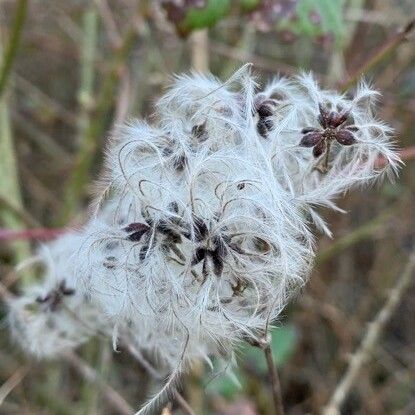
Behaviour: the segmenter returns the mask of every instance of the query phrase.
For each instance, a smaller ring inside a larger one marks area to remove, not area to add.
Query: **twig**
[[[175,399],[183,411],[186,415],[195,415],[195,413],[188,403],[183,397],[177,390],[174,390],[173,394]]]
[[[116,106],[114,114],[113,126],[112,128],[114,132],[122,125],[126,118],[128,114],[130,108],[131,100],[131,89],[132,87],[130,70],[126,67],[123,67],[120,75],[119,90],[117,96],[116,102]]]
[[[284,412],[282,400],[282,396],[280,382],[276,366],[273,360],[272,352],[269,340],[264,348],[264,352],[267,364],[271,382],[276,415],[284,415]]]
[[[315,260],[316,265],[327,261],[338,253],[354,245],[363,240],[368,239],[385,225],[395,212],[393,207],[382,212],[375,218],[360,226],[333,242],[326,248],[317,253]]]
[[[191,65],[194,70],[198,72],[204,73],[209,71],[209,44],[208,29],[204,29],[193,32],[190,38],[191,46]]]
[[[4,208],[8,210],[22,222],[27,226],[32,227],[36,227],[40,226],[40,223],[25,210],[23,208],[15,206],[15,204],[10,201],[4,197],[5,196],[0,195],[0,209]]]
[[[16,370],[16,372],[9,378],[7,380],[0,388],[0,406],[1,406],[6,398],[19,383],[21,382],[28,372],[29,368],[28,366],[23,366]]]
[[[29,240],[33,239],[44,240],[48,240],[53,239],[65,232],[65,229],[55,229],[39,228],[33,229],[17,230],[0,228],[0,240],[6,241],[23,240]]]
[[[27,12],[28,0],[19,0],[17,5],[15,18],[13,24],[12,33],[11,33],[9,42],[4,54],[0,71],[0,98],[1,98],[8,80],[12,66],[16,56],[20,41],[22,29],[23,27]]]
[[[77,117],[69,110],[65,108],[62,104],[51,97],[41,90],[38,86],[33,84],[29,80],[15,72],[14,73],[14,79],[16,88],[25,96],[29,96],[31,100],[34,100],[36,104],[41,107],[46,107],[57,117],[61,120],[65,122],[68,126],[72,128],[76,123]]]
[[[0,210],[0,221],[4,227],[17,228],[22,227],[22,222],[25,223],[20,216],[15,214],[15,211],[24,211],[19,179],[17,155],[15,149],[15,137],[11,125],[10,112],[8,96],[4,95],[0,94],[0,191],[0,203],[9,209],[4,210]],[[13,259],[16,264],[29,255],[29,245],[25,242],[20,242],[13,245]],[[14,56],[9,55],[7,51],[3,63],[3,67],[1,76],[5,85],[9,69],[7,59],[10,59],[10,66]],[[13,34],[8,47],[13,49],[15,54],[17,47],[17,40],[12,40],[16,35]],[[23,24],[17,17],[13,30],[17,30],[16,27]],[[2,40],[0,35],[0,50],[2,50]]]
[[[12,109],[11,116],[14,122],[15,128],[22,132],[32,141],[46,154],[53,160],[59,160],[60,166],[65,165],[69,157],[69,152],[50,136],[36,126],[34,122],[30,121],[29,119],[18,112],[17,109]]]
[[[342,404],[346,398],[357,378],[363,366],[369,357],[380,337],[386,325],[395,311],[400,302],[403,295],[411,283],[413,272],[415,268],[415,249],[411,254],[403,272],[389,294],[385,303],[373,320],[369,323],[368,328],[360,345],[351,358],[346,372],[336,388],[328,404],[323,411],[323,415],[339,415]]]
[[[79,357],[75,354],[71,352],[64,353],[65,360],[75,369],[88,381],[95,384],[99,385],[102,389],[104,398],[113,408],[118,413],[122,415],[130,415],[134,413],[133,409],[117,391],[103,381],[95,370]]]
[[[78,100],[80,108],[79,115],[79,119],[77,123],[78,133],[80,142],[85,136],[90,124],[90,119],[91,111],[93,108],[93,92],[95,68],[94,68],[96,56],[98,33],[98,16],[95,10],[86,10],[83,16],[83,37],[80,67],[80,85],[78,93]]]
[[[106,127],[110,111],[113,105],[113,100],[114,92],[118,83],[118,76],[120,69],[124,66],[137,34],[137,28],[135,23],[136,17],[134,17],[130,26],[125,33],[121,47],[115,51],[112,63],[101,86],[99,95],[96,101],[95,111],[84,137],[81,147],[78,152],[74,170],[69,180],[65,194],[65,205],[62,214],[61,222],[66,223],[80,201],[85,186],[89,180],[89,174],[97,152],[99,140],[103,134]]]
[[[275,415],[284,415],[284,410],[280,382],[279,377],[276,365],[273,358],[271,346],[271,337],[268,333],[267,337],[264,337],[258,340],[249,339],[248,343],[255,347],[260,348],[264,353],[267,365],[269,377],[271,382],[272,392],[275,410]]]
[[[113,48],[119,48],[122,42],[122,39],[117,27],[112,11],[106,0],[94,0],[103,21],[106,29],[107,35]]]
[[[360,66],[357,70],[356,70],[344,81],[339,84],[339,87],[344,91],[356,83],[361,76],[366,73],[380,62],[389,55],[389,53],[396,49],[399,45],[406,41],[409,34],[414,30],[415,26],[415,20],[413,17],[407,24],[403,29],[399,30],[396,34],[392,35],[389,39],[371,54],[369,56]]]
[[[160,380],[163,378],[162,377],[156,370],[148,360],[142,355],[140,351],[136,349],[133,345],[128,343],[126,346],[128,351],[137,361],[144,370],[152,377],[156,380]]]

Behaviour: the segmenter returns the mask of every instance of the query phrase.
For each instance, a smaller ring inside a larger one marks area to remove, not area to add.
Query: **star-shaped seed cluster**
[[[319,104],[319,112],[318,121],[321,127],[322,128],[308,127],[304,128],[302,131],[303,136],[300,145],[304,147],[313,147],[313,156],[318,157],[324,153],[329,151],[329,147],[332,141],[337,141],[340,145],[349,146],[357,142],[355,134],[359,129],[353,125],[345,125],[349,118],[350,111],[346,110],[340,111],[331,111],[322,104]]]

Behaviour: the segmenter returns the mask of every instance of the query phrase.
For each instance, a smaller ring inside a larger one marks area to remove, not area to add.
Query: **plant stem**
[[[275,407],[275,415],[284,415],[284,411],[282,398],[281,387],[278,372],[274,361],[269,339],[264,343],[263,349],[267,364],[268,367],[268,371],[271,383],[272,389],[273,398]]]
[[[403,272],[390,292],[386,301],[374,319],[369,323],[368,328],[358,348],[351,358],[346,372],[336,388],[328,404],[323,411],[323,415],[339,415],[341,406],[355,383],[364,364],[365,364],[380,338],[388,322],[400,303],[403,295],[408,292],[409,287],[413,280],[413,274],[415,267],[415,249],[411,254]]]
[[[7,77],[13,58],[10,54],[10,48],[17,48],[17,45],[12,47],[14,34],[12,34],[2,65],[0,75],[0,179],[0,224],[8,228],[15,229],[27,224],[20,216],[15,214],[15,211],[21,212],[24,211],[20,186],[19,182],[18,163],[15,148],[15,138],[13,132],[10,116],[9,99],[8,95],[1,95],[2,89],[5,85]],[[29,256],[30,248],[26,241],[22,241],[13,244],[12,249],[14,253],[14,262],[18,263]],[[17,30],[16,25],[23,23],[16,21],[12,30],[14,32]],[[2,34],[0,31],[0,54],[2,50]],[[9,59],[10,63],[6,63]]]
[[[326,248],[321,250],[316,256],[315,262],[318,264],[322,264],[344,250],[364,240],[372,238],[374,234],[383,228],[393,216],[395,213],[394,207],[385,210],[371,220],[352,230],[332,243]]]
[[[342,91],[346,91],[358,81],[361,77],[378,64],[401,44],[406,41],[409,35],[415,29],[415,19],[411,19],[406,25],[405,27],[393,35],[382,44],[379,48],[375,49],[373,53],[369,55],[367,59],[344,81],[338,84]]]
[[[270,382],[271,382],[272,392],[275,410],[275,415],[284,415],[284,411],[280,381],[276,365],[274,361],[271,346],[271,336],[268,334],[258,340],[249,339],[248,343],[255,347],[260,348],[264,353],[267,365],[269,378]]]
[[[11,33],[9,42],[4,54],[2,61],[0,72],[0,97],[1,97],[5,89],[14,60],[19,46],[21,34],[24,23],[26,17],[27,11],[28,0],[19,0],[16,10],[16,15],[13,24],[12,33]]]
[[[195,413],[192,408],[189,404],[177,390],[174,390],[173,394],[176,401],[186,415],[195,415]]]
[[[63,234],[66,230],[61,228],[55,229],[42,228],[30,229],[19,230],[0,228],[0,240],[3,241],[28,240],[34,239],[39,240],[50,240],[55,238]]]
[[[191,65],[194,70],[201,73],[205,73],[209,71],[209,37],[207,28],[202,30],[196,31],[191,35]]]
[[[104,132],[107,125],[113,103],[113,98],[118,82],[120,69],[126,64],[129,53],[133,45],[137,34],[137,30],[133,21],[130,28],[125,33],[121,47],[114,52],[113,59],[111,64],[101,86],[99,95],[97,96],[93,117],[90,117],[90,122],[88,127],[85,132],[75,163],[74,171],[69,179],[65,193],[65,202],[60,223],[66,223],[78,206],[82,198],[85,187],[89,180],[90,171],[96,156],[97,151],[100,143],[100,139]]]
[[[133,408],[129,405],[121,395],[104,381],[102,379],[97,371],[86,362],[82,360],[79,356],[72,352],[68,352],[63,355],[67,363],[68,363],[89,382],[102,388],[103,397],[112,408],[116,410],[116,413],[124,415],[130,415],[134,412]]]

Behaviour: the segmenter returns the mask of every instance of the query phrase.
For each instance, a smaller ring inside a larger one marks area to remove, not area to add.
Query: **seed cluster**
[[[106,171],[98,186],[95,214],[76,235],[64,237],[51,246],[48,258],[52,258],[46,280],[49,288],[40,295],[29,291],[24,304],[37,304],[34,321],[56,318],[68,321],[75,306],[87,310],[88,326],[112,335],[115,344],[132,343],[136,349],[155,357],[170,376],[158,398],[192,361],[216,356],[231,361],[236,343],[242,340],[255,343],[279,316],[291,297],[307,280],[315,254],[312,228],[331,233],[317,209],[322,206],[335,209],[334,199],[353,186],[396,171],[400,162],[390,138],[391,129],[371,116],[374,91],[362,84],[351,99],[320,88],[310,74],[291,79],[278,78],[260,91],[247,66],[243,67],[224,83],[211,76],[194,75],[177,77],[173,85],[156,103],[154,124],[138,121],[125,126],[113,139],[107,152]],[[82,327],[86,324],[71,320],[72,333],[79,331],[78,345],[88,337]],[[25,327],[20,306],[11,312],[14,327]],[[379,156],[387,160],[387,167],[381,171],[375,169]],[[30,335],[41,335],[32,321]],[[27,339],[19,329],[15,331],[17,340]]]

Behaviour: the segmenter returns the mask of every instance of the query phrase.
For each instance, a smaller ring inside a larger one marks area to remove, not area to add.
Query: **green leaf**
[[[246,375],[239,367],[233,368],[234,379],[228,374],[220,372],[220,368],[216,362],[215,366],[216,370],[220,374],[206,385],[206,389],[208,393],[216,394],[229,399],[232,399],[241,392],[241,387],[244,388],[247,383]],[[288,361],[295,349],[298,337],[296,329],[293,325],[288,325],[272,329],[272,339],[271,346],[274,359],[277,365],[281,366]],[[238,355],[240,359],[248,362],[262,375],[266,375],[268,371],[263,351],[258,348],[243,343],[239,350]]]
[[[277,364],[281,366],[290,359],[295,349],[297,342],[298,338],[296,328],[292,325],[288,325],[284,326],[275,328],[272,332],[272,342],[271,346],[274,358]]]
[[[210,27],[214,25],[225,16],[227,15],[230,9],[230,0],[208,0],[206,7],[202,8],[193,8],[189,9],[183,21],[178,25],[178,29],[181,34],[185,35],[194,30]]]
[[[330,33],[334,35],[337,44],[341,43],[345,33],[345,28],[343,16],[342,0],[299,0],[297,4],[296,13],[298,19],[286,21],[281,21],[278,26],[278,29],[287,29],[299,35],[303,35],[314,38],[325,35]],[[315,21],[316,17],[319,21]]]
[[[291,325],[287,325],[273,329],[271,333],[272,337],[271,345],[273,356],[277,366],[281,366],[288,361],[295,349],[297,342],[297,333],[295,327]],[[247,360],[262,374],[267,374],[267,367],[263,352],[258,348],[247,345],[243,345],[241,352],[243,359]]]
[[[244,374],[236,367],[233,371],[235,378],[234,378],[228,374],[224,373],[220,375],[216,378],[211,381],[206,387],[207,392],[215,395],[219,395],[226,398],[230,400],[234,398],[240,393],[246,383],[246,379]]]
[[[256,9],[260,4],[260,0],[241,0],[240,2],[240,6],[243,11],[251,11]]]

